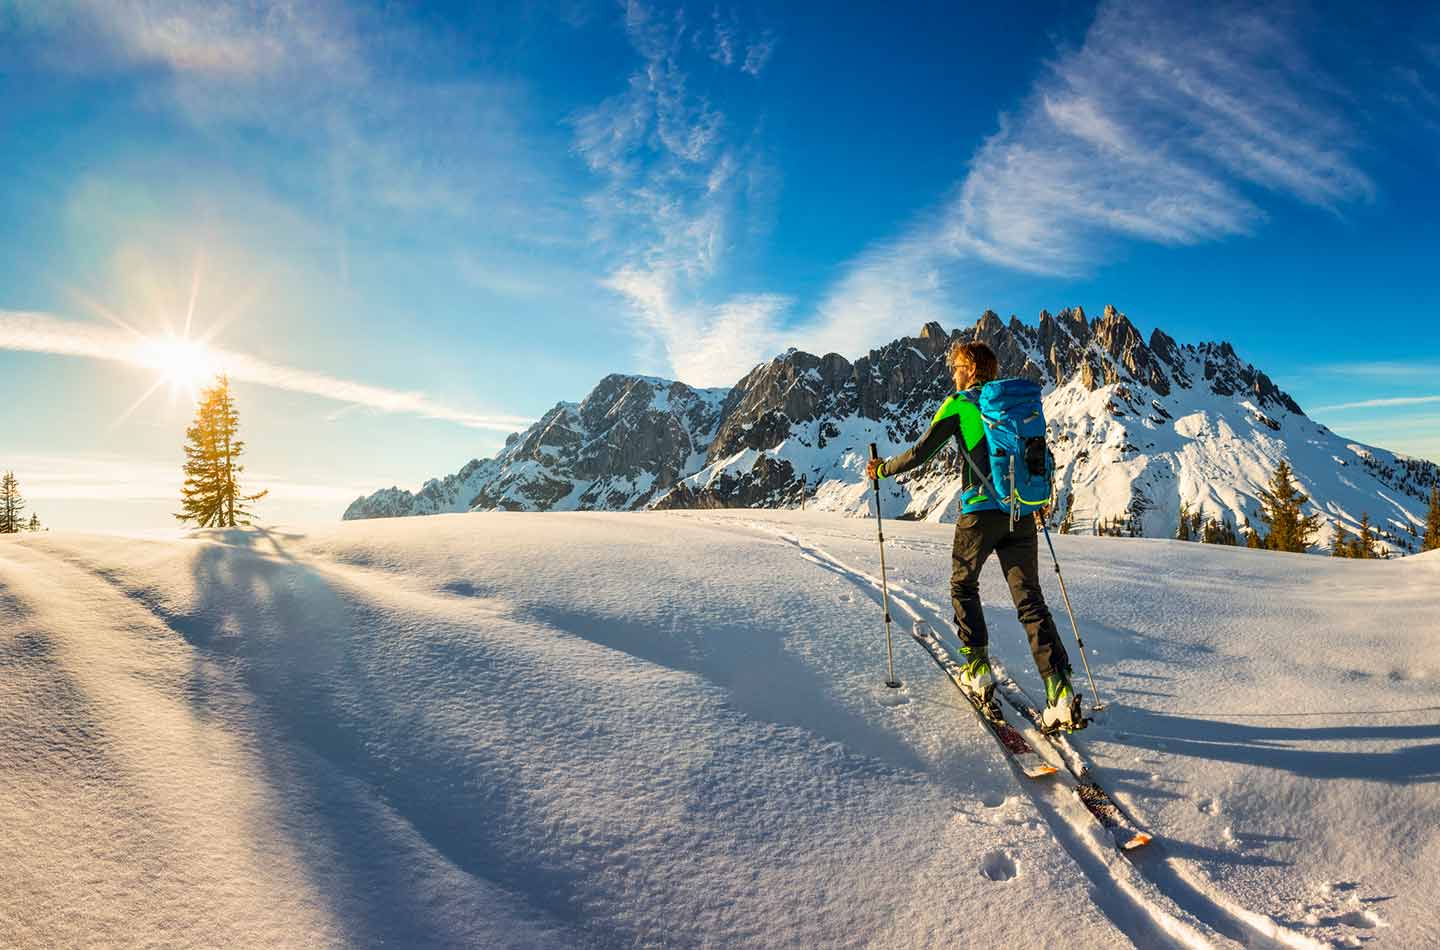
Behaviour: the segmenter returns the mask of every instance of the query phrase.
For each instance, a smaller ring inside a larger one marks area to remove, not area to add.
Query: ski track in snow
[[[1140,946],[1159,946],[1161,935],[1170,946],[1206,947],[1215,945],[1216,935],[1264,950],[1325,950],[1330,946],[1283,927],[1267,915],[1245,909],[1212,886],[1203,885],[1167,854],[1160,838],[1126,858],[1117,854],[1109,836],[1077,801],[1064,801],[1074,796],[1075,783],[1058,752],[1026,722],[1012,720],[1032,744],[1062,770],[1051,780],[1030,780],[1016,773],[1016,781],[1040,807],[1060,842],[1095,885],[1091,894],[1109,918]],[[749,525],[794,546],[807,559],[879,595],[882,589],[881,580],[795,535],[758,521]],[[938,631],[948,629],[947,610],[901,583],[888,582],[889,601],[913,621],[924,621]],[[1056,784],[1071,790],[1069,795],[1056,794]],[[901,629],[896,638],[908,643],[909,635]]]

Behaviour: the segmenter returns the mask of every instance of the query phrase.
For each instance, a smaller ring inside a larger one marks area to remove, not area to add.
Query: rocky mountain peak
[[[1406,534],[1390,536],[1400,546],[1440,471],[1430,463],[1351,443],[1312,422],[1269,377],[1241,359],[1229,343],[1180,344],[1157,328],[1146,341],[1125,314],[1111,304],[1092,322],[1080,307],[1040,311],[1036,326],[986,310],[973,325],[949,333],[936,321],[853,360],[832,352],[820,357],[794,348],[756,366],[729,389],[697,389],[682,382],[627,374],[608,374],[578,403],[558,403],[525,432],[511,435],[495,458],[471,461],[456,474],[429,481],[415,494],[393,487],[355,501],[346,518],[380,517],[468,510],[618,510],[665,507],[799,506],[803,498],[819,508],[861,511],[866,489],[857,475],[871,440],[889,455],[917,439],[951,384],[942,358],[951,341],[983,340],[996,351],[1002,376],[1025,376],[1043,384],[1057,465],[1057,505],[1080,524],[1122,519],[1148,533],[1170,536],[1180,501],[1238,523],[1256,516],[1256,494],[1278,458],[1288,457],[1327,523],[1343,521],[1353,533],[1359,512]],[[953,518],[960,476],[942,457],[884,489],[906,517]]]
[[[1112,305],[1107,304],[1100,319],[1095,322],[1093,329],[1094,339],[1105,353],[1114,361],[1115,368],[1103,375],[1105,383],[1115,382],[1121,376],[1140,382],[1162,395],[1168,395],[1170,391],[1170,380],[1132,322]],[[1114,369],[1124,370],[1122,374]]]

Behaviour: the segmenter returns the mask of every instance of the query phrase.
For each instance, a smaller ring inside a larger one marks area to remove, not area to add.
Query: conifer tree
[[[1343,524],[1337,522],[1331,550],[1332,557],[1343,558],[1349,558],[1351,554],[1351,539]]]
[[[1287,460],[1282,459],[1271,477],[1268,488],[1260,490],[1262,505],[1261,518],[1268,528],[1265,547],[1273,550],[1300,553],[1306,550],[1319,527],[1320,517],[1316,514],[1304,515],[1301,508],[1309,499],[1293,480],[1293,473]]]
[[[1352,557],[1363,559],[1372,559],[1377,557],[1374,541],[1374,535],[1371,529],[1368,513],[1362,513],[1359,536],[1351,545]]]
[[[0,479],[0,534],[9,534],[18,533],[22,528],[21,513],[25,506],[14,471],[7,471]]]
[[[30,532],[38,532],[42,530],[42,527],[37,514],[33,513],[32,514],[27,527]]]
[[[1181,501],[1175,539],[1183,541],[1191,541],[1195,540],[1191,527],[1191,512],[1187,502]]]
[[[1234,525],[1227,519],[1220,519],[1210,518],[1204,523],[1202,531],[1202,539],[1204,543],[1236,546],[1239,542]]]
[[[1252,549],[1264,549],[1268,547],[1266,540],[1261,536],[1259,532],[1252,527],[1247,526],[1245,530],[1245,547]]]
[[[239,488],[239,477],[244,469],[237,461],[244,451],[244,442],[238,439],[238,415],[228,385],[228,377],[221,375],[213,386],[202,391],[197,403],[195,422],[187,429],[186,460],[184,466],[185,481],[182,490],[182,512],[174,516],[181,521],[193,521],[198,527],[233,527],[250,524],[251,513],[248,504],[265,496],[266,491],[246,495]]]
[[[1425,531],[1422,543],[1422,551],[1427,551],[1440,549],[1440,484],[1432,487],[1426,521]]]

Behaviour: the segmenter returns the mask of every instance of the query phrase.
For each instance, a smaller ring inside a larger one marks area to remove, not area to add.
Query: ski
[[[960,684],[961,664],[927,624],[917,621],[912,630],[912,637],[922,645],[966,699],[976,714],[1006,754],[1028,778],[1039,778],[1054,774],[1059,770],[1044,760],[1019,731],[1006,721],[998,703],[992,698],[989,704],[983,704]]]
[[[1076,782],[1076,793],[1082,803],[1108,832],[1121,851],[1130,851],[1152,842],[1152,835],[1122,809],[1095,779],[1088,759],[1076,749],[1063,732],[1046,732],[1041,725],[1039,713],[1025,692],[1009,673],[992,667],[997,679],[997,692],[1009,706],[1025,719],[1052,745]]]

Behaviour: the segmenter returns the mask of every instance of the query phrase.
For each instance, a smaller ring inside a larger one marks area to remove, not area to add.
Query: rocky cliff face
[[[720,426],[722,405],[733,390],[693,388],[683,383],[647,377],[613,374],[604,378],[581,403],[559,403],[526,431],[512,435],[494,459],[471,461],[457,474],[427,482],[417,494],[393,487],[356,500],[346,511],[344,519],[430,514],[471,510],[626,510],[643,507],[699,465]]]
[[[1043,385],[1058,473],[1055,518],[1082,532],[1118,518],[1146,536],[1171,536],[1182,503],[1235,524],[1259,520],[1258,492],[1280,458],[1288,458],[1326,525],[1319,540],[1324,545],[1336,524],[1354,531],[1363,512],[1389,532],[1388,545],[1399,552],[1414,546],[1410,528],[1423,516],[1425,492],[1440,476],[1434,464],[1347,441],[1307,418],[1296,403],[1225,343],[1180,344],[1158,329],[1146,341],[1126,316],[1108,305],[1100,317],[1091,319],[1078,307],[1041,315],[1034,327],[987,311],[973,326],[948,333],[936,323],[851,361],[835,353],[818,356],[793,349],[755,368],[730,389],[702,389],[650,377],[609,375],[580,403],[559,403],[526,431],[512,436],[494,459],[472,461],[454,475],[428,482],[415,494],[392,487],[355,501],[346,519],[472,510],[544,510],[800,506],[864,514],[870,504],[861,473],[871,440],[890,456],[918,438],[951,388],[943,354],[956,341],[983,340],[997,352],[1002,375],[1030,377]],[[884,486],[887,514],[953,521],[961,479],[952,453],[943,452],[925,468]]]

